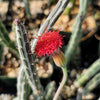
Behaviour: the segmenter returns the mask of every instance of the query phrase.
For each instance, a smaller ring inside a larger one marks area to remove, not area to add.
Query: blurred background
[[[17,51],[15,35],[15,31],[14,20],[17,18],[21,20],[24,24],[28,32],[29,37],[30,41],[34,38],[34,36],[38,31],[40,27],[46,19],[49,14],[55,6],[58,0],[0,0],[0,100],[12,100],[16,95],[17,91],[16,87],[17,81],[16,79],[18,74],[19,67],[21,63],[19,57],[18,59]],[[78,91],[74,85],[74,81],[84,72],[88,69],[90,65],[100,57],[100,0],[91,0],[91,1],[88,8],[87,15],[82,24],[83,34],[82,38],[79,40],[79,44],[76,55],[73,59],[68,66],[68,79],[64,88],[62,91],[61,96],[64,100],[75,100],[76,96],[80,95],[77,91]],[[57,30],[61,29],[61,30],[60,34],[65,35],[64,40],[64,45],[62,49],[64,51],[66,45],[67,47],[67,45],[70,38],[72,27],[75,21],[75,18],[79,10],[79,0],[70,0],[70,2],[64,11],[55,24],[52,28],[53,29]],[[51,57],[41,57],[36,59],[36,65],[39,77],[40,77],[41,82],[44,87],[51,81],[55,81],[57,88],[59,85],[60,80],[61,82],[62,76],[62,72],[60,68],[55,65],[52,61]],[[90,91],[84,96],[83,95],[83,100],[100,100],[100,81],[99,83],[95,88]],[[82,87],[80,88],[84,88],[87,83],[87,81]],[[31,96],[29,100],[32,100]],[[63,99],[58,99],[61,100]]]

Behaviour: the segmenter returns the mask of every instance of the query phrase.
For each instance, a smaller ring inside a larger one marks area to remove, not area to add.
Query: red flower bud
[[[61,31],[47,31],[47,33],[45,33],[40,37],[38,41],[35,49],[35,54],[36,52],[37,57],[40,56],[50,55],[51,53],[51,55],[55,53],[56,53],[58,48],[62,48],[63,42],[63,36],[58,33]]]

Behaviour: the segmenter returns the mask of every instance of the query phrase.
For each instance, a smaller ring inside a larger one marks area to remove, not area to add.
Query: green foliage
[[[0,46],[0,65],[2,61],[2,59],[3,47],[1,43]]]
[[[0,76],[0,80],[1,80],[8,85],[11,86],[16,84],[16,78],[12,78],[7,76]]]
[[[1,21],[0,19],[0,40],[3,45],[9,46],[9,44],[8,44],[10,41],[7,30],[6,29],[4,25]]]
[[[51,82],[47,84],[49,85],[46,86],[45,93],[45,100],[52,100],[53,99],[53,95],[55,91],[55,82]]]
[[[70,0],[69,4],[70,5],[66,7],[65,12],[66,15],[70,15],[70,13],[73,9],[75,5],[75,1],[77,0]]]
[[[18,84],[17,82],[17,100],[29,100],[30,92],[31,92],[31,88],[29,86],[27,78],[26,78],[24,70],[23,71],[23,66],[20,66],[19,74],[17,80]]]
[[[27,17],[31,17],[31,14],[29,6],[29,0],[23,0],[25,5],[25,9]]]
[[[49,0],[50,4],[51,5],[56,3],[58,1],[56,0]]]
[[[6,28],[2,22],[1,21],[0,19],[0,40],[1,42],[0,43],[4,46],[8,47],[12,52],[13,54],[14,52],[15,56],[19,57],[18,56],[18,55],[16,47],[14,43],[10,40],[8,32]]]
[[[83,90],[83,94],[86,94],[90,92],[100,85],[100,70],[99,73],[96,74],[86,85]],[[99,65],[99,67],[100,67],[100,66]]]
[[[100,72],[100,59],[97,59],[87,70],[84,74],[83,72],[80,77],[76,80],[75,84],[78,86],[82,86],[83,85],[91,78],[96,74],[99,72]]]
[[[20,93],[20,97],[22,96],[23,100],[25,97],[24,91],[28,92],[28,89],[26,88],[24,83],[27,83],[26,81],[28,81],[28,82],[29,87],[31,88],[34,100],[44,100],[44,97],[47,100],[52,100],[52,97],[53,99],[53,100],[57,100],[58,97],[60,92],[66,81],[67,77],[67,73],[64,68],[67,68],[64,66],[62,67],[63,71],[63,78],[61,83],[54,97],[54,98],[52,93],[53,93],[55,89],[55,85],[51,82],[46,88],[45,92],[43,90],[42,85],[41,87],[40,81],[38,77],[34,60],[32,55],[31,52],[31,50],[33,54],[36,44],[38,40],[39,39],[34,39],[31,43],[31,48],[29,48],[30,45],[28,40],[27,33],[24,26],[21,22],[22,21],[16,20],[16,37],[18,48],[19,53],[20,55],[21,63],[23,67],[22,73],[18,76],[20,85],[17,86],[19,91],[23,91]],[[68,45],[65,50],[66,64],[70,64],[69,63],[75,55],[77,50],[78,44],[79,46],[79,41],[82,35],[82,31],[81,26],[84,19],[86,15],[87,7],[88,9],[88,4],[90,0],[80,0],[80,6],[78,16],[77,14],[76,20],[73,26],[72,34],[69,41]],[[44,32],[46,27],[48,28],[48,30],[51,28],[59,17],[61,13],[62,13],[69,1],[65,0],[59,0],[59,1],[55,8],[50,14],[45,22],[41,27],[38,33],[37,32],[37,36],[41,36],[43,34],[39,34]],[[87,78],[87,76],[92,77],[94,74],[95,71],[97,74],[97,70],[91,72],[91,69],[88,73],[90,74],[82,75],[82,77],[79,79],[83,81],[86,78],[85,83],[88,79]],[[77,84],[84,84],[80,82],[78,79]],[[44,94],[44,92],[45,93],[45,97]],[[29,46],[26,45],[28,44]],[[33,61],[34,63],[31,62]],[[29,49],[29,53],[28,51]],[[83,80],[82,79],[83,76]],[[20,98],[18,99],[20,100]],[[21,72],[21,69],[20,70]]]
[[[20,79],[19,83],[18,84],[22,83],[20,82],[25,82],[23,83],[23,87],[22,89],[20,86],[22,85],[17,85],[18,90],[25,91],[26,91],[27,94],[28,90],[27,88],[24,88],[25,86],[24,85],[26,81],[25,80],[29,80],[28,81],[28,83],[31,88],[34,100],[43,100],[44,97],[43,96],[44,92],[38,76],[37,73],[36,68],[32,62],[30,61],[34,61],[33,58],[33,57],[30,50],[30,46],[28,38],[28,34],[24,26],[20,20],[16,19],[15,21],[16,25],[15,30],[16,28],[16,37],[19,55],[20,55],[21,63],[22,68],[23,68],[21,73],[18,77],[18,79]],[[22,94],[24,98],[24,96],[26,95]],[[23,78],[26,79],[23,81]],[[23,73],[24,71],[24,75]]]
[[[82,31],[81,27],[84,17],[85,19],[87,8],[88,8],[88,4],[89,0],[84,0],[84,2],[81,0],[80,1],[80,5],[79,12],[77,16],[74,24],[73,25],[72,34],[69,41],[68,45],[65,50],[66,64],[67,64],[71,61],[72,57],[74,57],[76,53],[75,53],[77,50],[77,48],[79,44],[79,39],[80,39],[82,35]]]

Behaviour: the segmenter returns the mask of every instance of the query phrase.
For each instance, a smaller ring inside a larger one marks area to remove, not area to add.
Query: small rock
[[[47,10],[44,10],[44,14],[47,15],[49,14],[49,9],[45,9]]]
[[[92,93],[88,93],[90,94],[87,94],[83,96],[82,97],[83,100],[94,100],[95,99],[95,95]]]
[[[72,78],[76,77],[77,72],[76,71],[74,68],[71,72],[70,77]]]
[[[0,96],[0,100],[13,100],[14,96],[15,95],[5,94],[1,94]]]
[[[12,54],[10,53],[7,54],[7,59],[10,59],[12,56]]]

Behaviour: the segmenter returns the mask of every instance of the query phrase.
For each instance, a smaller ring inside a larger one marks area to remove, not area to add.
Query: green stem
[[[78,87],[83,85],[92,77],[97,73],[100,72],[100,59],[99,59],[95,61],[88,69],[85,73],[82,73],[80,77],[75,81],[75,85]]]
[[[54,100],[58,100],[59,95],[63,87],[66,82],[68,74],[67,76],[67,68],[63,66],[62,68],[61,66],[61,68],[63,72],[63,77],[62,82],[61,82],[59,87],[53,99]]]
[[[84,95],[90,92],[96,88],[100,85],[100,72],[98,73],[88,82],[83,90],[83,93]]]
[[[69,1],[70,0],[59,0],[55,7],[51,12],[44,23],[43,24],[40,28],[37,34],[37,37],[42,35],[46,28],[49,30],[55,23],[59,17],[60,16],[67,5]],[[34,52],[34,51],[36,44],[38,40],[38,37],[37,39],[33,39],[31,42],[31,50],[33,54]],[[42,34],[41,35],[41,33],[42,33]]]
[[[17,57],[15,58],[19,58],[19,56],[15,45],[14,42],[13,42],[10,40],[8,32],[6,28],[2,22],[1,21],[0,19],[0,43],[5,46],[7,46],[12,53]]]
[[[53,99],[53,95],[55,90],[55,82],[53,81],[47,84],[49,85],[46,86],[45,93],[45,100],[52,100]]]
[[[69,4],[68,5],[65,10],[65,14],[67,15],[71,15],[70,14],[74,7],[75,5],[75,1],[77,0],[70,0]]]
[[[38,91],[40,90],[37,89],[34,77],[32,69],[32,66],[29,59],[29,53],[28,55],[29,51],[28,53],[27,48],[26,41],[29,45],[29,42],[26,37],[26,40],[25,37],[24,37],[26,33],[24,29],[23,31],[23,26],[22,28],[20,20],[16,19],[15,21],[16,29],[15,27],[16,31],[16,37],[18,49],[21,61],[22,66],[24,67],[24,71],[29,84],[32,90],[33,94],[34,100],[43,100],[42,97],[41,98],[39,93],[42,93]]]
[[[28,18],[29,17],[30,19],[31,15],[31,14],[29,6],[29,0],[23,0],[25,5],[25,10]]]
[[[17,97],[18,99],[16,100],[28,100],[29,96],[31,91],[30,92],[31,88],[29,87],[28,80],[26,78],[24,70],[24,67],[22,66],[20,66],[20,68],[17,80]]]

